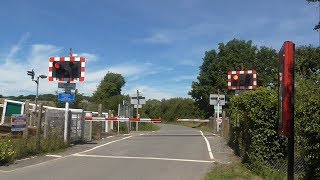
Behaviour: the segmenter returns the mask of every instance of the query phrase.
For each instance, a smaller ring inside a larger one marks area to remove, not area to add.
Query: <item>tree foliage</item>
[[[157,118],[161,117],[163,121],[168,122],[172,122],[176,120],[178,118],[199,118],[203,117],[202,113],[199,110],[194,103],[195,102],[191,99],[187,98],[170,98],[172,99],[164,100],[166,99],[160,100],[162,101],[151,99],[153,100],[148,100],[142,109],[141,114],[142,117]]]
[[[102,104],[105,111],[106,110],[117,110],[119,105],[117,104],[122,103],[123,97],[121,94],[121,88],[125,85],[125,81],[124,77],[120,74],[108,72],[98,86],[97,89],[93,95],[93,98],[97,104]]]
[[[218,89],[223,94],[231,94],[231,92],[227,90],[227,75],[228,71],[242,70],[257,70],[257,80],[259,86],[275,87],[277,75],[277,54],[275,50],[271,48],[263,47],[258,48],[250,41],[234,39],[225,44],[220,42],[218,50],[214,49],[206,52],[203,59],[203,63],[200,67],[200,72],[198,78],[197,76],[198,81],[192,82],[192,89],[189,93],[195,101],[200,109],[203,110],[207,117],[213,114],[213,108],[209,106],[209,95],[213,93],[218,93]]]

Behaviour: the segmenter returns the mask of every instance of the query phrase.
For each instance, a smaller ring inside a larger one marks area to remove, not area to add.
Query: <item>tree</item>
[[[295,55],[296,63],[295,68],[296,66],[296,71],[303,76],[303,77],[308,79],[314,75],[320,75],[320,48],[316,48],[310,45],[308,46],[301,46],[296,49]]]
[[[117,110],[119,102],[120,103],[122,103],[123,96],[121,94],[121,88],[125,85],[125,81],[123,76],[120,74],[108,72],[98,86],[96,91],[94,92],[93,97],[93,98],[97,104],[102,104],[105,110],[110,109]]]
[[[319,20],[318,24],[315,25],[314,30],[317,30],[317,32],[320,28],[320,8],[319,11]],[[319,9],[320,7],[320,0],[306,0],[308,3],[313,2],[319,2]]]
[[[225,44],[220,42],[218,50],[211,50],[205,53],[203,60],[203,64],[200,67],[200,72],[196,82],[192,82],[192,89],[189,93],[195,101],[199,108],[205,112],[207,118],[208,117],[213,114],[213,107],[210,107],[209,102],[209,95],[213,93],[218,93],[219,89],[221,94],[225,94],[232,95],[233,92],[227,90],[227,71],[246,70],[257,70],[257,76],[258,86],[265,86],[274,88],[277,80],[277,54],[275,50],[270,48],[264,47],[257,48],[249,39],[249,41],[234,39]]]
[[[151,99],[153,100],[147,100],[146,104],[143,107],[141,111],[141,117],[157,118],[161,117],[163,121],[167,122],[171,122],[176,120],[178,118],[202,118],[203,116],[202,112],[198,109],[193,100],[189,98],[172,98],[167,100],[165,99],[160,100],[162,101]]]

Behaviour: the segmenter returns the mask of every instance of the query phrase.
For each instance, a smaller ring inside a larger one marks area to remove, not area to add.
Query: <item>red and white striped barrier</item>
[[[161,118],[157,119],[143,118],[127,118],[113,117],[109,118],[99,117],[85,117],[85,121],[124,121],[141,122],[154,122],[161,123]]]

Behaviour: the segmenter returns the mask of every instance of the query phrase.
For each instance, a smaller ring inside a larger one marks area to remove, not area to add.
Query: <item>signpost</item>
[[[278,94],[279,104],[279,133],[283,135],[288,138],[288,168],[287,179],[294,179],[294,64],[295,48],[295,44],[290,41],[285,41],[279,53],[279,84],[279,90]]]
[[[27,124],[26,120],[26,116],[24,113],[23,115],[19,114],[12,114],[11,119],[11,130],[12,132],[23,131],[25,130],[27,126],[26,124]]]
[[[76,88],[76,84],[74,83],[69,83],[72,82],[76,82],[74,81],[83,82],[84,80],[85,67],[85,63],[86,59],[83,57],[79,57],[75,54],[72,54],[72,50],[70,47],[70,50],[69,57],[50,57],[49,62],[49,81],[58,81],[62,83],[58,83],[58,88],[60,88],[64,89],[64,93],[59,93],[58,98],[59,102],[65,102],[65,114],[64,137],[64,141],[67,142],[68,117],[69,109],[69,102],[74,102],[75,98],[75,95],[71,93],[71,90],[75,90]]]
[[[222,106],[225,105],[225,95],[221,95],[220,96],[219,91],[218,89],[218,94],[210,94],[210,98],[209,103],[210,105],[214,105],[214,109],[216,114],[217,114],[217,118],[216,121],[220,123],[221,123],[220,119],[219,115],[220,117],[220,111],[222,114]],[[219,127],[217,122],[217,128]]]
[[[142,108],[142,105],[146,103],[145,97],[142,96],[141,91],[140,93],[138,89],[137,91],[137,94],[136,95],[132,95],[131,98],[131,104],[135,106],[133,107],[136,108],[136,117],[139,118],[139,108]],[[136,131],[138,131],[138,120],[136,123]]]

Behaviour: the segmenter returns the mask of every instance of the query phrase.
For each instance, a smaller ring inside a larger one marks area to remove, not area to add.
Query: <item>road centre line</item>
[[[122,156],[111,156],[95,155],[77,154],[73,154],[73,156],[83,157],[100,158],[120,159],[130,159],[147,160],[154,160],[171,161],[188,162],[206,163],[212,163],[216,161],[210,160],[212,161],[202,160],[184,159],[166,158],[148,157],[140,157]]]
[[[200,129],[200,132],[206,143],[209,154],[210,159],[214,159],[211,148],[210,144],[208,140],[204,135],[202,131]]]
[[[96,149],[110,144],[120,141],[126,139],[130,138],[133,136],[128,136],[117,140],[111,141],[106,143],[92,148],[84,151],[78,153],[85,153]],[[76,154],[78,154],[77,152]]]

